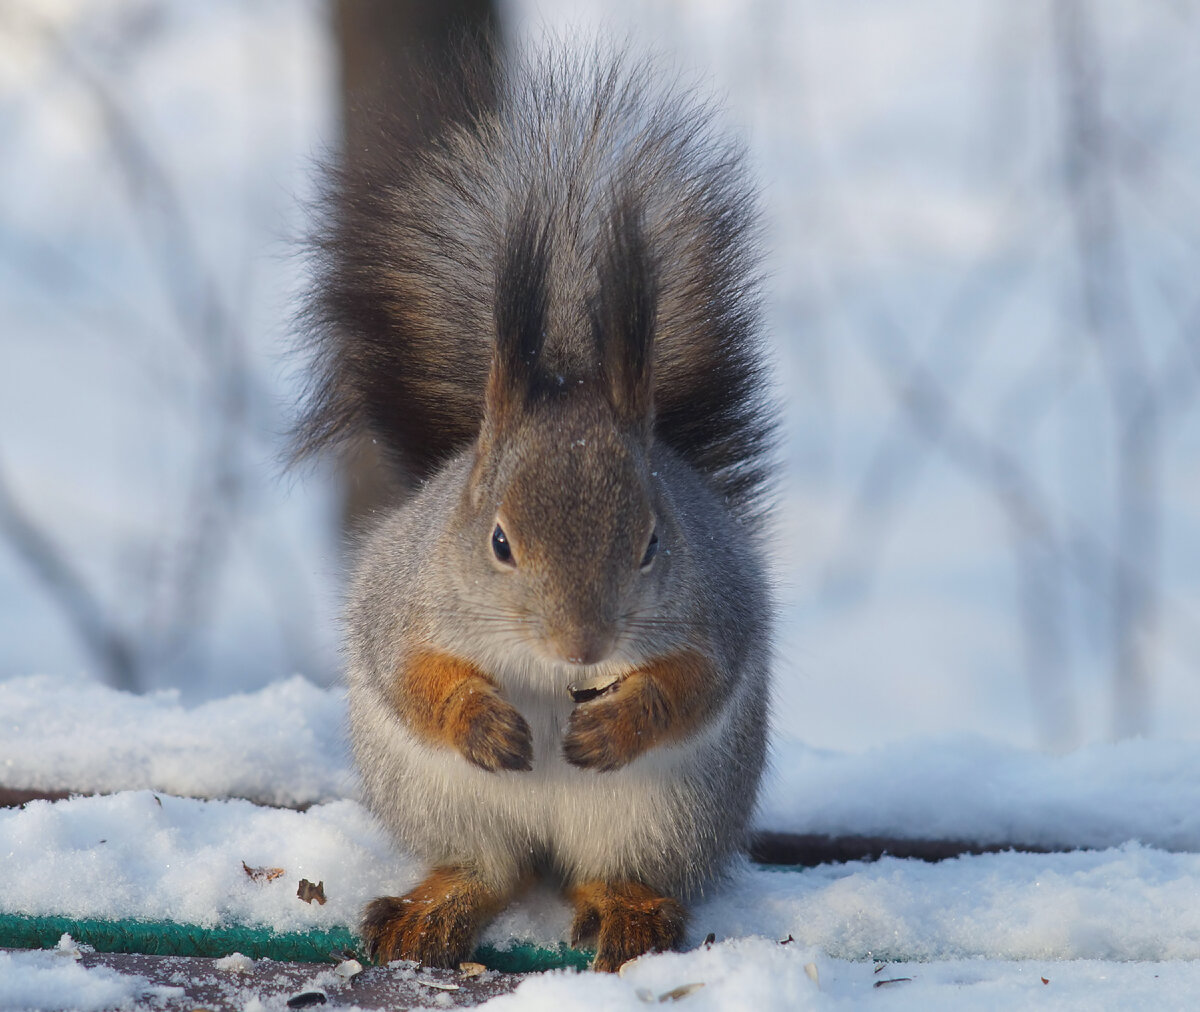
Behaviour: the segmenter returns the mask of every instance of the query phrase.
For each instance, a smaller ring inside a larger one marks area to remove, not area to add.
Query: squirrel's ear
[[[593,314],[593,326],[599,351],[601,380],[619,420],[631,428],[644,428],[648,436],[652,416],[652,358],[658,297],[656,272],[645,237],[640,208],[630,198],[614,201],[614,211],[604,237],[604,251],[599,266],[599,291]]]
[[[504,250],[496,273],[495,308],[496,346],[487,385],[485,406],[486,424],[497,425],[514,410],[520,410],[540,393],[545,385],[540,359],[545,335],[549,262],[549,228],[535,211],[532,198],[509,226]]]

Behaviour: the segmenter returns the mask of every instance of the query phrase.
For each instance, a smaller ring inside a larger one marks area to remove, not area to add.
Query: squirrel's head
[[[461,547],[476,554],[472,598],[487,600],[497,628],[511,631],[548,660],[584,665],[598,663],[620,653],[622,638],[657,601],[668,564],[671,528],[650,463],[653,423],[651,363],[656,305],[655,279],[637,215],[620,204],[608,227],[596,274],[597,288],[586,309],[595,361],[575,376],[551,371],[542,359],[547,327],[549,232],[531,213],[520,216],[499,271],[496,298],[496,349],[489,375],[475,464],[464,502],[471,544]]]

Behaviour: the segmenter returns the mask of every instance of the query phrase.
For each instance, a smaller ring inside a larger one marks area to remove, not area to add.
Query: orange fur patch
[[[415,655],[397,674],[392,693],[392,705],[413,730],[430,742],[453,747],[474,764],[490,771],[506,770],[525,771],[531,770],[532,740],[527,723],[518,711],[501,696],[495,683],[474,665],[445,654],[426,651]]]
[[[605,771],[620,768],[655,746],[685,739],[694,733],[714,712],[724,695],[711,662],[696,652],[688,651],[657,660],[623,677],[615,688],[593,700],[579,705],[573,710],[563,744],[564,755],[573,765]]]
[[[508,898],[483,884],[467,870],[456,867],[437,867],[419,885],[402,897],[385,896],[373,900],[365,910],[360,930],[370,956],[378,964],[397,959],[412,959],[429,966],[453,968],[470,956],[480,929],[503,908]]]
[[[567,895],[576,910],[572,931],[572,944],[576,946],[594,941],[598,950],[593,965],[597,971],[614,972],[625,962],[650,951],[665,951],[675,948],[682,942],[686,921],[686,911],[676,900],[660,895],[641,883],[630,881],[609,883],[594,881],[572,886]]]

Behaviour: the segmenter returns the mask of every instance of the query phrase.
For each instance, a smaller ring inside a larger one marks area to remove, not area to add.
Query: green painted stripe
[[[56,916],[39,917],[0,913],[0,947],[45,949],[54,947],[64,933],[98,951],[166,955],[219,957],[238,952],[255,959],[264,958],[293,962],[330,962],[338,960],[342,951],[358,949],[358,938],[346,928],[316,929],[305,932],[278,933],[270,929],[238,925],[209,928],[163,921],[78,919]],[[504,950],[482,945],[472,957],[492,969],[505,972],[526,973],[559,968],[585,969],[591,954],[560,945],[551,949],[525,942]]]
[[[491,969],[503,972],[518,973],[527,973],[566,968],[581,970],[587,969],[594,953],[575,949],[560,943],[554,948],[546,948],[530,943],[521,943],[504,950],[485,945],[478,948],[473,958]]]

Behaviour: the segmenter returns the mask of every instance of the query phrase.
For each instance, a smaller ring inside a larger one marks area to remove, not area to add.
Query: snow
[[[213,968],[220,971],[232,973],[248,973],[254,968],[254,960],[237,951],[224,957],[213,960]]]
[[[56,949],[38,952],[0,952],[0,1007],[9,1012],[56,1012],[66,1009],[82,1012],[120,1008],[132,1008],[139,999],[182,995],[182,989],[152,986],[143,978],[102,967],[85,968],[77,963],[78,953],[73,947],[69,936],[64,936]]]
[[[1173,975],[1195,981],[1200,953],[1200,854],[1175,854],[1131,843],[1109,850],[1048,854],[999,853],[932,864],[892,859],[796,871],[741,868],[728,885],[694,907],[688,944],[697,946],[710,931],[720,940],[713,950],[645,958],[626,982],[567,976],[539,983],[520,993],[547,1003],[574,994],[572,1007],[608,1007],[591,1003],[608,992],[615,1003],[628,999],[629,987],[669,988],[694,979],[712,984],[699,1007],[784,1008],[799,996],[813,1008],[830,996],[862,993],[872,986],[872,960],[887,960],[889,976],[912,976],[925,983],[902,992],[919,1008],[930,991],[975,981],[968,996],[995,998],[1042,974],[1083,1007],[1075,979],[1098,989],[1103,975],[1150,989]],[[127,791],[113,796],[36,803],[0,814],[1,885],[5,912],[83,917],[170,919],[207,926],[242,923],[289,931],[352,924],[368,898],[405,889],[420,871],[413,862],[390,854],[387,842],[358,804],[333,801],[302,812],[256,808],[245,802],[205,801]],[[545,891],[536,891],[499,917],[484,940],[502,947],[521,939],[550,945],[565,939],[570,918],[564,902]],[[294,895],[298,878],[324,881],[328,904],[305,904]],[[285,876],[266,883],[250,881],[240,864],[284,867]],[[817,993],[803,972],[803,962],[816,959],[826,991]],[[27,964],[0,964],[0,982],[19,971]],[[1090,975],[1065,961],[1091,962]],[[1137,961],[1155,962],[1154,978]]]
[[[1200,850],[1200,749],[1195,742],[1138,739],[1084,747],[1060,756],[1022,749],[978,737],[961,735],[922,739],[851,754],[812,749],[788,737],[775,743],[771,774],[757,821],[764,827],[836,835],[859,834],[961,840],[985,844],[1013,844],[1049,848],[1107,848],[1132,840],[1169,850]]]
[[[164,690],[139,696],[118,692],[87,678],[31,676],[0,682],[0,781],[5,787],[43,790],[68,789],[86,793],[146,788],[199,797],[234,795],[276,805],[301,805],[345,796],[351,781],[348,750],[344,737],[345,706],[342,691],[319,688],[297,676],[251,693],[236,694],[189,707],[182,704],[178,690]]]
[[[1133,842],[1109,849],[1047,854],[998,853],[931,864],[889,858],[797,871],[744,867],[692,910],[691,944],[713,932],[721,939],[759,936],[813,946],[841,959],[936,960],[983,958],[1015,959],[1198,960],[1200,950],[1200,854],[1167,852]],[[40,803],[0,813],[1,908],[10,913],[110,919],[163,919],[209,927],[247,924],[287,932],[352,925],[369,898],[409,888],[421,870],[412,860],[393,855],[386,839],[358,803],[338,800],[301,812],[260,808],[243,801],[204,801],[140,792]],[[568,907],[549,891],[536,890],[497,919],[485,939],[503,947],[524,939],[548,945],[567,940]],[[324,882],[327,904],[306,904],[295,895],[299,878]],[[241,865],[284,868],[284,875],[269,882],[252,881]]]
[[[703,950],[643,959],[620,978],[592,978],[585,981],[569,973],[545,974],[524,982],[512,995],[494,999],[485,1008],[526,1012],[560,1012],[567,1009],[624,1010],[640,1007],[690,983],[705,985],[689,994],[683,1007],[692,1012],[779,1012],[844,1009],[957,1011],[969,1009],[1142,1010],[1189,1007],[1186,996],[1200,989],[1200,963],[1115,963],[1092,961],[1060,962],[1050,959],[1027,963],[979,960],[890,963],[877,972],[870,960],[854,962],[830,958],[816,950],[759,939],[746,939]],[[805,967],[813,966],[818,980],[814,981]]]
[[[139,791],[55,803],[33,802],[21,810],[0,812],[0,854],[4,855],[2,908],[8,912],[112,919],[135,918],[167,920],[207,927],[232,924],[267,926],[283,931],[352,924],[374,890],[396,887],[397,872],[412,866],[401,860],[389,860],[387,843],[360,806],[346,800],[317,806],[306,812],[262,808],[245,801],[201,801]],[[300,878],[324,882],[327,904],[305,903],[295,895]],[[283,867],[285,876],[266,882],[253,881],[241,863],[251,867]]]
[[[870,1000],[885,1008],[990,1007],[1036,1000],[1038,1007],[1149,1006],[1200,982],[1200,810],[1193,771],[1200,766],[1200,744],[1136,740],[1054,757],[974,739],[957,738],[841,754],[781,742],[759,824],[773,830],[934,837],[1092,848],[1053,853],[1000,852],[931,864],[890,858],[796,871],[743,866],[693,908],[687,943],[697,951],[646,957],[619,979],[554,973],[529,981],[499,1007],[613,1008],[699,980],[706,986],[686,996],[690,1008],[828,1008]],[[117,792],[0,810],[0,912],[82,918],[163,919],[206,926],[241,924],[291,931],[353,925],[368,899],[408,889],[422,869],[393,851],[387,838],[357,801],[344,762],[344,697],[295,678],[223,701],[185,706],[171,693],[138,696],[62,679],[32,678],[9,684],[0,762],[42,787],[61,788],[86,767],[94,789]],[[0,995],[37,1008],[41,991],[15,990],[27,978],[83,1008],[118,1003],[136,986],[97,969],[85,973],[38,956],[19,954],[0,959]],[[483,939],[502,948],[521,940],[553,945],[568,938],[570,914],[558,895],[538,887],[499,916]],[[40,757],[62,756],[72,694],[99,726],[118,729],[121,748],[78,750],[88,761],[51,762],[34,778]],[[252,741],[258,771],[282,798],[315,803],[302,812],[212,797],[264,789],[241,746]],[[303,903],[295,893],[300,878],[324,882],[326,905]],[[242,865],[285,869],[274,881],[253,881]],[[179,797],[199,784],[209,799]],[[172,741],[170,762],[150,761]],[[875,989],[877,979],[913,978]],[[700,945],[710,931],[718,940],[711,950]],[[813,962],[819,985],[805,971]]]

